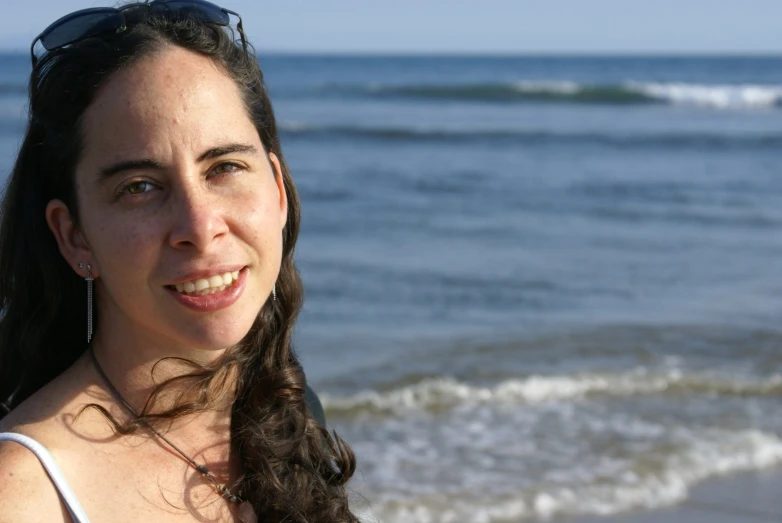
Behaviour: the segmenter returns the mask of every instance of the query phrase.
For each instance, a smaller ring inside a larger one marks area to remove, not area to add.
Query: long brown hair
[[[288,202],[288,217],[284,230],[281,268],[276,284],[277,300],[267,300],[244,341],[226,351],[216,363],[208,366],[194,365],[194,372],[158,385],[137,420],[122,426],[105,413],[120,433],[132,432],[143,424],[171,419],[207,408],[213,400],[206,391],[219,390],[230,375],[235,397],[231,421],[231,444],[243,467],[237,489],[251,502],[261,522],[306,522],[359,521],[349,510],[345,486],[355,470],[355,458],[348,445],[312,419],[305,398],[305,377],[291,344],[292,331],[303,301],[303,288],[293,257],[300,221],[300,202],[282,153],[271,104],[255,55],[236,43],[232,31],[191,20],[173,20],[151,16],[145,8],[126,11],[133,18],[128,30],[107,38],[90,38],[44,55],[32,71],[29,89],[29,123],[0,208],[0,400],[8,412],[75,362],[85,351],[86,307],[74,306],[84,302],[84,283],[64,261],[46,224],[44,210],[50,199],[63,199],[78,225],[78,205],[74,184],[74,170],[82,150],[81,118],[102,85],[117,71],[171,44],[208,56],[236,82],[265,149],[279,156]],[[189,389],[188,400],[162,412],[154,409],[155,398],[175,387]]]

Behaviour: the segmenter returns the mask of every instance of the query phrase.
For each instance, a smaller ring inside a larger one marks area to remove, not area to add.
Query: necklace
[[[226,499],[237,505],[238,505],[239,517],[242,523],[257,523],[257,518],[251,504],[247,501],[232,493],[225,485],[221,485],[205,465],[199,464],[180,449],[166,437],[157,430],[150,424],[142,420],[142,423],[159,438],[167,444],[179,454],[212,485],[216,492]],[[91,344],[88,349],[93,365],[111,392],[122,406],[133,416],[137,419],[141,416],[138,413],[123,397],[109,379],[100,365],[93,350]]]

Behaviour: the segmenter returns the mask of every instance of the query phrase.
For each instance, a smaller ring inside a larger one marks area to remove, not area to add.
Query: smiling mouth
[[[240,275],[240,271],[233,271],[215,275],[208,278],[202,278],[174,285],[165,286],[187,296],[206,296],[223,291],[234,286],[238,280]]]

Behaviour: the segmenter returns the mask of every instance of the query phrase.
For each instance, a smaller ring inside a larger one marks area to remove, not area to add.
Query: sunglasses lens
[[[60,24],[53,24],[41,37],[41,44],[48,50],[56,49],[79,40],[117,29],[122,26],[124,19],[115,9],[110,11],[86,13],[65,19]]]
[[[203,22],[221,25],[229,25],[230,21],[228,14],[223,11],[219,6],[202,0],[160,0],[150,3],[151,10],[157,14],[165,14],[168,16],[174,16],[178,18],[192,18]]]

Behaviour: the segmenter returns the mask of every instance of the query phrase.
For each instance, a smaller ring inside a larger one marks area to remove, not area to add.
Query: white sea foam
[[[677,435],[680,443],[687,443],[679,449],[660,458],[660,470],[644,471],[639,465],[598,482],[555,485],[541,483],[520,487],[517,493],[483,494],[473,490],[449,493],[432,493],[410,496],[381,494],[362,515],[364,520],[385,523],[443,523],[458,522],[495,523],[521,520],[534,517],[545,519],[560,516],[589,515],[612,515],[634,509],[653,509],[671,505],[686,499],[692,487],[707,478],[737,472],[761,469],[782,463],[782,440],[773,435],[754,430],[732,432],[712,429],[693,431],[680,428]]]
[[[466,383],[446,377],[424,379],[414,384],[382,392],[367,390],[346,396],[337,396],[325,393],[321,397],[324,407],[334,414],[360,411],[382,413],[421,409],[446,408],[464,405],[486,403],[511,403],[538,404],[546,402],[576,399],[598,394],[614,396],[647,395],[671,390],[693,394],[759,395],[782,394],[782,374],[776,374],[763,378],[754,378],[703,373],[688,373],[676,368],[653,371],[641,367],[624,372],[618,373],[584,373],[569,375],[534,375],[523,378],[506,380],[491,386],[482,386]]]
[[[599,85],[581,84],[570,81],[520,81],[513,84],[514,88],[521,93],[549,94],[563,96],[575,96],[582,93],[602,91],[606,102],[610,101],[609,93],[613,92],[619,100],[623,92],[627,94],[636,94],[656,100],[678,105],[688,105],[724,109],[732,108],[739,109],[767,108],[782,104],[782,85],[738,84],[700,84],[676,82],[646,82],[630,81],[616,85]]]
[[[381,393],[367,391],[347,397],[323,396],[334,424],[359,456],[358,491],[372,502],[362,520],[386,523],[506,522],[583,515],[610,515],[632,510],[666,507],[687,498],[693,486],[711,477],[764,468],[782,464],[782,440],[773,433],[773,422],[766,431],[734,429],[751,423],[741,419],[761,405],[773,404],[782,392],[782,375],[753,376],[734,367],[722,371],[684,371],[681,359],[670,358],[662,368],[651,370],[641,366],[624,371],[524,377],[482,387],[449,378],[431,378]],[[391,416],[350,415],[382,411],[393,412]],[[725,428],[713,424],[725,416],[732,419]],[[732,406],[738,395],[747,408]],[[659,418],[660,407],[669,414],[664,421]],[[675,402],[658,396],[670,392]]]
[[[665,457],[663,470],[658,473],[646,475],[639,474],[624,482],[561,489],[542,492],[534,497],[533,505],[538,516],[547,517],[560,514],[585,514],[608,515],[636,508],[656,508],[673,504],[685,500],[691,487],[707,478],[738,472],[762,469],[782,463],[782,440],[773,435],[754,430],[731,432],[720,430],[705,430],[693,431],[679,429],[682,440],[689,440],[690,445]]]
[[[626,87],[630,90],[635,91],[647,96],[674,104],[692,105],[724,109],[731,108],[743,109],[752,108],[768,108],[782,103],[782,85],[754,85],[750,84],[736,85],[713,85],[678,83],[661,83],[627,82]]]

